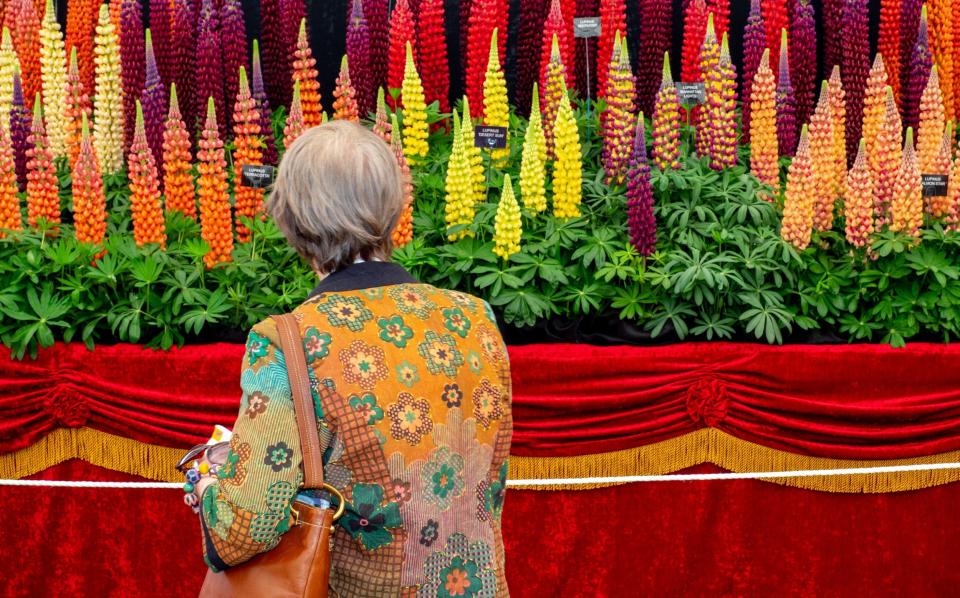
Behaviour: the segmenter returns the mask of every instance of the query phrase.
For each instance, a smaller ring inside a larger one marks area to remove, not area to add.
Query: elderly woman
[[[345,511],[333,534],[330,582],[332,596],[507,596],[500,522],[511,437],[510,377],[508,357],[489,305],[473,296],[420,284],[400,266],[389,262],[391,233],[403,208],[403,179],[388,145],[360,125],[339,121],[309,129],[291,145],[282,161],[268,210],[288,240],[322,279],[306,301],[294,311],[302,338],[316,411],[324,440],[324,478],[346,497]],[[207,564],[217,571],[234,566],[276,546],[291,523],[291,502],[303,479],[300,439],[276,325],[269,319],[255,325],[249,335],[241,370],[242,399],[226,461],[196,484]]]

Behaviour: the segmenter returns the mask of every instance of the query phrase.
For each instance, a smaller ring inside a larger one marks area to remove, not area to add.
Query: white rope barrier
[[[960,462],[948,463],[920,464],[855,468],[762,472],[685,474],[648,475],[603,477],[540,479],[508,480],[506,485],[523,487],[563,485],[602,485],[656,482],[709,481],[749,479],[792,478],[826,476],[845,476],[908,472],[960,469]],[[163,489],[182,488],[182,483],[146,482],[70,481],[40,480],[20,480],[0,479],[0,486],[47,487],[135,489]]]

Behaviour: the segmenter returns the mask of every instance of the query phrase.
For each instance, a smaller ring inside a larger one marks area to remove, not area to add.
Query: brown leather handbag
[[[202,598],[241,597],[301,597],[324,598],[328,596],[332,523],[343,513],[344,497],[335,489],[324,482],[321,445],[316,423],[317,419],[309,386],[306,362],[297,322],[292,314],[273,317],[279,330],[281,348],[285,357],[303,454],[304,489],[323,489],[337,496],[339,500],[337,513],[295,501],[293,507],[293,520],[290,530],[285,533],[276,547],[242,564],[219,573],[208,572],[200,593]]]

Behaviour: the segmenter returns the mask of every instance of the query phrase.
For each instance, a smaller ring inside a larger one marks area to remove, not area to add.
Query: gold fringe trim
[[[513,480],[534,479],[606,477],[669,474],[706,462],[737,473],[858,468],[921,464],[960,462],[960,451],[956,451],[918,458],[884,460],[845,460],[805,456],[770,448],[737,438],[712,428],[706,428],[676,438],[627,450],[574,457],[528,457],[510,456],[509,477]],[[884,493],[914,490],[960,481],[960,469],[941,469],[937,470],[848,475],[772,478],[762,480],[794,487],[836,493]],[[562,485],[527,487],[535,490],[589,489],[616,484],[597,484],[593,485]]]
[[[736,438],[718,430],[707,428],[676,438],[628,450],[573,457],[529,457],[511,456],[509,477],[513,480],[534,479],[606,477],[668,474],[704,463],[712,463],[724,469],[738,473],[778,471],[836,469],[939,463],[960,462],[960,451],[909,459],[883,460],[843,460],[804,456],[766,447]],[[59,428],[25,449],[0,455],[0,479],[17,479],[33,475],[68,459],[80,459],[101,467],[158,481],[178,482],[183,479],[174,466],[186,450],[149,444],[87,428]],[[884,493],[914,490],[960,481],[960,469],[831,476],[770,478],[763,480],[799,488],[838,493]],[[615,485],[611,484],[529,486],[533,490],[582,490]]]

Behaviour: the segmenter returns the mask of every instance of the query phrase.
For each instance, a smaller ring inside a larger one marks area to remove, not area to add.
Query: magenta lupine
[[[641,36],[637,67],[637,79],[638,105],[641,111],[651,115],[661,80],[661,60],[664,53],[669,49],[670,41],[673,2],[669,0],[640,0]]]
[[[924,0],[901,0],[900,15],[900,60],[901,70],[899,79],[901,83],[901,90],[897,101],[905,110],[905,93],[911,70],[910,69],[911,60],[919,31],[921,14]]]
[[[751,0],[751,7],[744,34],[743,56],[744,68],[741,79],[742,119],[743,139],[745,143],[749,143],[749,133],[750,129],[752,88],[753,80],[759,67],[762,56],[766,48],[766,39],[765,26],[760,5],[760,0]]]
[[[651,171],[647,158],[643,113],[639,113],[628,175],[627,200],[627,216],[630,241],[640,255],[647,257],[654,252],[656,244],[656,222],[654,212],[654,199],[651,178]]]
[[[170,0],[149,0],[149,23],[155,45],[163,50],[157,58],[157,66],[161,78],[165,86],[169,86],[174,74],[176,66],[175,60],[176,56],[171,50],[171,23],[172,19],[171,10],[172,6]]]
[[[272,114],[268,97],[265,90],[262,73],[258,40],[254,40],[253,45],[252,78],[252,96],[255,101],[260,117],[261,136],[263,141],[261,149],[264,164],[273,165],[278,164],[278,157],[272,124]]]
[[[843,15],[843,55],[841,61],[841,76],[846,98],[846,145],[847,165],[853,162],[857,152],[862,128],[863,106],[866,83],[870,68],[870,57],[868,0],[845,0]]]
[[[368,71],[369,83],[368,82],[370,107],[365,108],[364,102],[359,102],[361,110],[361,118],[372,111],[374,102],[374,91],[384,84],[386,80],[388,48],[388,4],[395,4],[389,0],[363,0],[363,12],[368,25],[369,65],[355,65],[350,61],[351,75],[351,80],[354,80],[354,71],[359,68]]]
[[[794,90],[791,82],[787,47],[786,32],[783,31],[779,64],[779,76],[777,88],[777,131],[778,143],[781,156],[793,156],[797,146],[797,126],[795,110]]]
[[[196,65],[194,84],[194,113],[198,115],[207,115],[208,99],[213,98],[219,131],[226,131],[226,108],[223,83],[224,77],[221,48],[220,22],[212,0],[203,0],[197,40]],[[200,128],[204,126],[203,119],[198,119],[196,123],[188,123]],[[200,129],[194,128],[192,134],[198,134]]]
[[[791,76],[791,81],[795,89],[796,119],[798,123],[808,123],[814,108],[817,65],[817,42],[814,9],[810,0],[792,0],[791,29],[789,40]]]
[[[294,59],[293,54],[296,50],[301,21],[307,18],[305,0],[279,0],[282,23],[282,28],[281,32],[287,57],[290,62]],[[308,37],[309,35],[309,21],[308,23]]]
[[[124,131],[124,156],[129,146],[135,126],[136,114],[136,101],[140,96],[144,86],[145,76],[145,65],[144,30],[142,18],[142,6],[140,0],[122,0],[121,9],[121,23],[119,35],[121,62],[124,120],[125,124]]]
[[[284,44],[283,23],[280,0],[260,0],[261,34],[260,39],[266,89],[272,106],[286,106],[290,104],[292,93],[291,81],[292,77],[292,63],[288,54],[288,50]],[[201,98],[203,108],[197,113],[202,121],[206,112],[206,98]],[[222,112],[219,104],[216,109],[218,117]]]
[[[10,131],[14,154],[18,186],[20,191],[25,190],[27,182],[27,151],[30,146],[28,139],[31,132],[32,117],[25,105],[19,69],[15,69],[13,77],[13,97],[10,115]]]
[[[840,65],[842,54],[842,41],[843,29],[842,16],[844,0],[822,0],[821,4],[823,19],[823,30],[824,34],[823,47],[825,65],[828,71],[834,66]]]
[[[346,51],[350,68],[350,76],[355,89],[358,106],[363,116],[373,110],[375,88],[374,88],[371,68],[370,43],[370,30],[364,12],[361,0],[352,0],[352,6],[346,33]],[[384,64],[384,74],[386,68]]]
[[[534,83],[539,80],[541,67],[540,62],[543,39],[543,27],[549,8],[549,0],[520,0],[519,12],[520,16],[520,27],[517,46],[516,63],[516,74],[515,101],[518,111],[528,117],[532,98],[531,94]],[[596,64],[596,54],[592,54],[592,63]],[[461,12],[467,3],[461,2]]]
[[[196,122],[195,103],[193,97],[193,74],[195,69],[196,23],[193,17],[193,10],[190,0],[172,0],[171,7],[171,13],[170,52],[174,66],[172,77],[172,82],[176,84],[183,119],[189,131],[194,131]]]
[[[239,86],[239,69],[248,64],[244,13],[239,0],[220,0],[220,12],[219,17],[221,29],[221,39],[223,74],[224,100],[226,108],[232,108],[235,104]],[[226,122],[232,123],[233,109],[226,109]]]
[[[145,49],[146,57],[146,67],[145,84],[142,94],[141,101],[146,138],[158,169],[162,170],[163,161],[163,135],[164,123],[167,112],[167,93],[159,73],[153,47],[151,30],[147,29]]]
[[[919,122],[920,104],[923,91],[930,76],[933,62],[929,42],[926,15],[926,6],[922,10],[919,28],[915,43],[910,53],[906,55],[910,57],[907,66],[907,75],[904,79],[903,96],[904,129],[911,127],[917,130]]]

